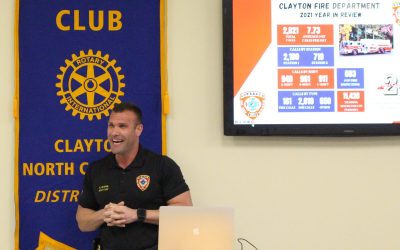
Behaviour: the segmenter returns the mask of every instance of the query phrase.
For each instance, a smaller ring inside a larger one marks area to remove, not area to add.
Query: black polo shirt
[[[159,155],[140,147],[137,155],[132,163],[125,170],[118,166],[114,154],[110,154],[104,158],[93,163],[89,167],[85,175],[83,189],[79,197],[79,204],[83,207],[95,210],[99,210],[109,203],[117,203],[124,201],[126,206],[134,209],[143,208],[152,210],[168,204],[166,202],[180,194],[189,190],[179,167],[173,160],[166,156]],[[111,250],[125,250],[145,249],[157,245],[158,237],[158,225],[134,222],[123,228],[117,227],[108,227],[105,223],[101,227],[101,236],[102,244],[107,248]]]

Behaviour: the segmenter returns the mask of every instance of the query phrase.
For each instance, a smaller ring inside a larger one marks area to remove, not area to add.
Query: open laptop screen
[[[224,207],[198,207],[176,206],[164,206],[160,208],[159,233],[159,250],[232,250],[234,238],[233,228],[233,209]]]

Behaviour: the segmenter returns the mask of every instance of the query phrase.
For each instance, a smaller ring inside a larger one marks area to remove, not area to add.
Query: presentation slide
[[[232,0],[233,65],[233,123],[237,125],[282,124],[385,124],[400,123],[400,72],[399,68],[400,56],[400,2],[387,0],[383,1],[348,0],[344,1],[316,1],[312,0],[294,1],[262,0],[248,1]]]

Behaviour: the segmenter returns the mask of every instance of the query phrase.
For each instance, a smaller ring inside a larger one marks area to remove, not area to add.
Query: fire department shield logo
[[[146,175],[141,175],[137,176],[136,180],[137,186],[141,191],[145,191],[148,187],[150,183],[150,176]]]
[[[249,118],[253,120],[257,118],[263,110],[264,109],[265,101],[265,96],[263,93],[256,91],[247,91],[249,92],[245,92],[240,95],[240,104],[243,111]]]

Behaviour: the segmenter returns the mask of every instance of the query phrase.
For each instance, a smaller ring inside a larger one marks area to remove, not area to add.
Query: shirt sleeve
[[[162,186],[163,190],[164,198],[167,201],[175,197],[180,194],[185,193],[183,192],[189,191],[189,188],[185,181],[182,173],[180,168],[173,160],[166,156],[163,156],[163,177]]]
[[[96,201],[91,178],[92,173],[91,168],[92,170],[92,166],[89,166],[87,172],[86,172],[84,177],[83,188],[78,198],[78,204],[85,208],[88,208],[93,210],[97,210],[99,209],[99,205]]]

